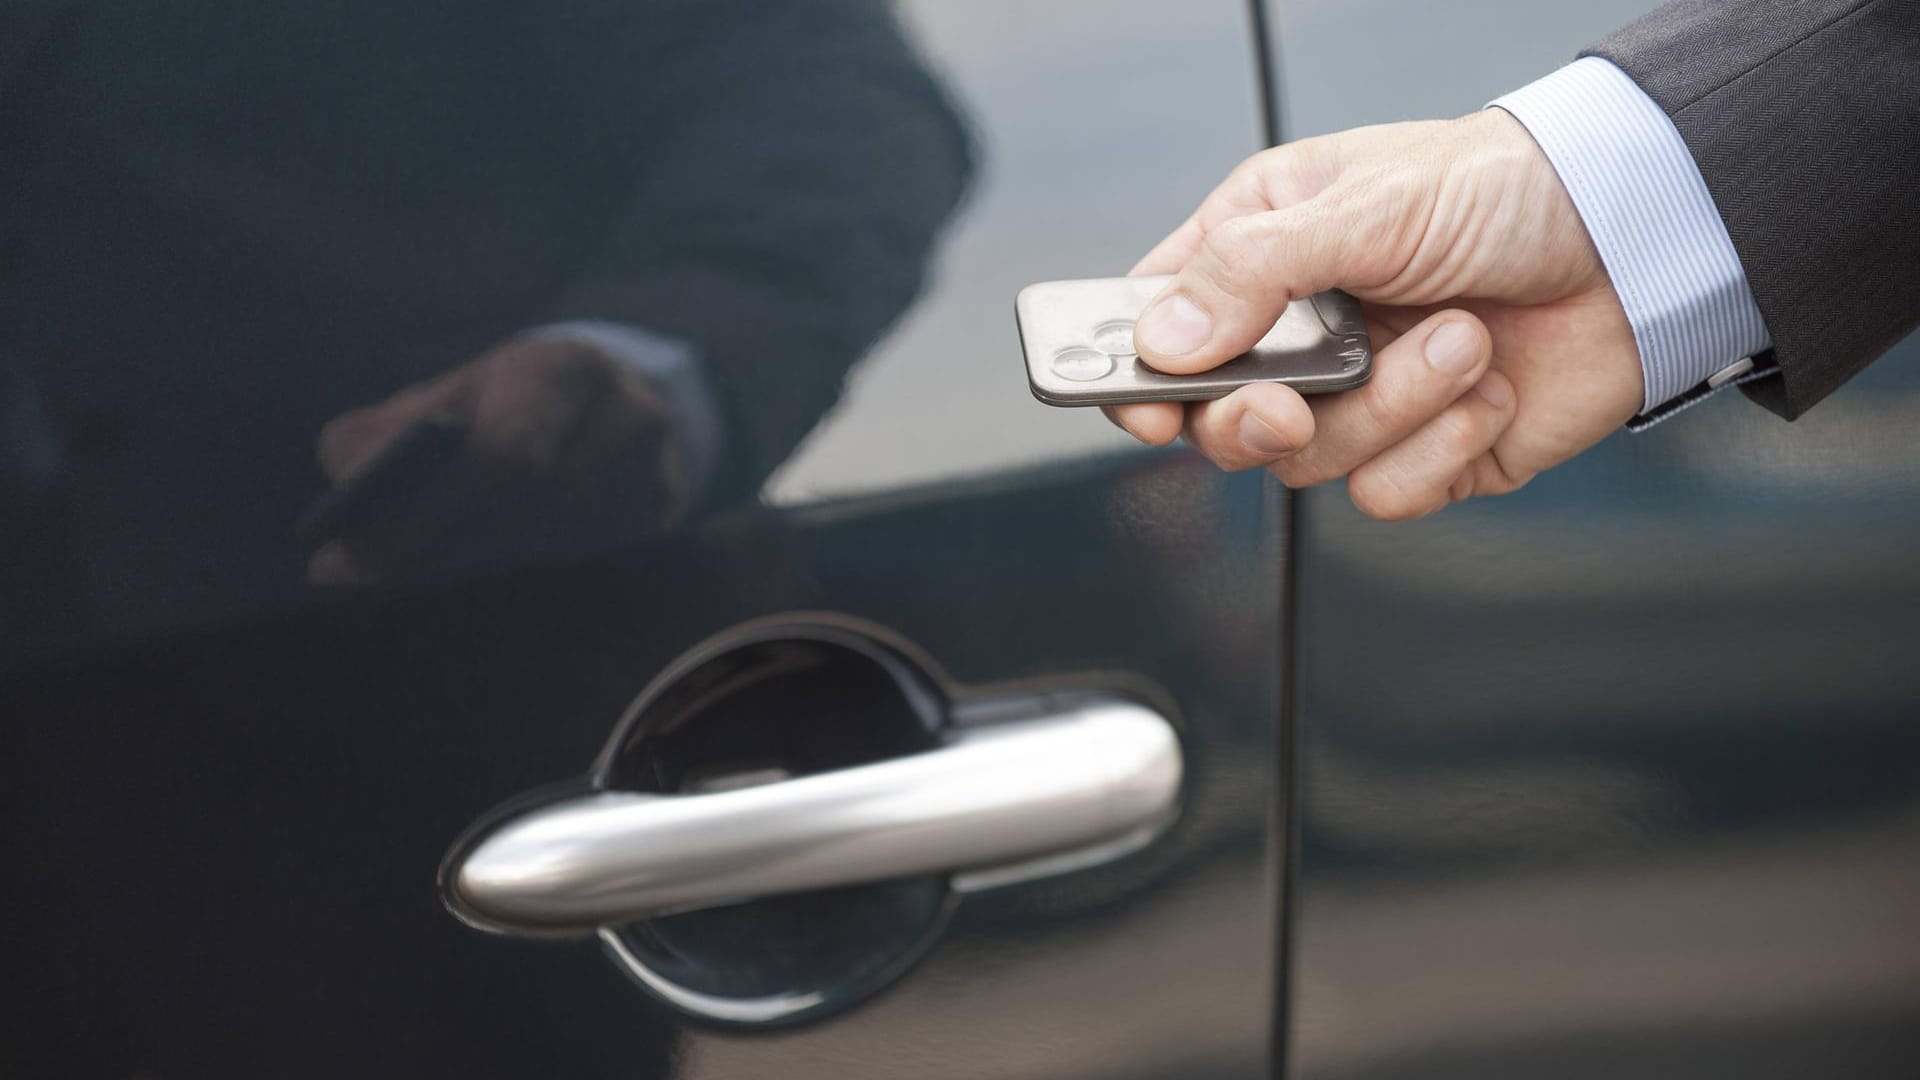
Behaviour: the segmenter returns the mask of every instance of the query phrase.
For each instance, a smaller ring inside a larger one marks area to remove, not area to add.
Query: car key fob
[[[1272,328],[1250,351],[1206,372],[1182,376],[1160,372],[1141,362],[1135,351],[1132,326],[1145,307],[1172,280],[1168,275],[1042,282],[1027,286],[1016,296],[1016,316],[1032,393],[1042,402],[1060,407],[1216,399],[1252,382],[1282,382],[1304,394],[1340,391],[1363,385],[1372,373],[1372,348],[1357,299],[1335,290],[1294,301]]]

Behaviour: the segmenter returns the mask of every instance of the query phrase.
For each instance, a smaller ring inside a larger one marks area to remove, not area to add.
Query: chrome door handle
[[[1173,817],[1182,777],[1182,755],[1172,726],[1154,710],[1129,700],[1081,700],[1039,718],[953,731],[943,746],[900,758],[729,791],[671,796],[606,790],[536,807],[482,834],[450,859],[443,884],[457,914],[482,929],[535,934],[576,933],[657,916],[790,893],[934,873],[978,871],[1146,840]]]

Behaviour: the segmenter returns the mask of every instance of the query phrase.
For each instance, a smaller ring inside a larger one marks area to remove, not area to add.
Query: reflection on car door
[[[1027,280],[1118,272],[1259,137],[1256,64],[1241,3],[619,3],[408,5],[382,11],[216,0],[181,11],[81,2],[0,12],[0,484],[4,484],[0,779],[11,867],[1,886],[16,1023],[1,1052],[9,1074],[104,1076],[1267,1076],[1276,988],[1282,503],[1262,477],[1223,477],[1188,456],[1136,451],[1097,417],[1045,409],[1026,397],[1008,304]],[[1087,700],[1123,700],[1171,726],[1181,769],[1171,815],[1061,857],[762,895],[717,890],[584,928],[489,919],[448,890],[475,822],[579,796],[733,807],[802,790],[788,786],[1071,715]]]
[[[1469,502],[1421,523],[1388,526],[1364,520],[1335,488],[1297,499],[1299,757],[1303,770],[1288,1065],[1302,1079],[1474,1076],[1909,1077],[1920,1068],[1920,846],[1916,846],[1920,675],[1910,657],[1920,634],[1920,453],[1920,344],[1910,340],[1794,425],[1727,393],[1642,435],[1620,434],[1512,496]],[[1476,3],[1468,20],[1453,6],[1291,0],[1274,8],[1291,135],[1471,109],[1549,70],[1652,5],[1651,0],[1596,4]],[[1370,41],[1373,78],[1347,80],[1343,42]]]

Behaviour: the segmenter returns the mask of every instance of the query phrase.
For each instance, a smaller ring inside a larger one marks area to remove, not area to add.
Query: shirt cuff
[[[519,336],[537,340],[568,340],[594,347],[608,357],[647,378],[659,391],[673,413],[685,465],[688,497],[696,503],[717,470],[724,445],[724,430],[718,403],[697,358],[693,346],[681,340],[619,323],[588,319],[546,323]]]
[[[1740,378],[1709,379],[1772,345],[1729,235],[1688,148],[1666,113],[1614,64],[1599,57],[1586,57],[1490,103],[1512,115],[1526,127],[1556,170],[1594,242],[1632,328],[1644,375],[1643,426],[1678,411],[1660,408],[1683,397],[1689,406],[1722,388],[1769,373],[1763,370]]]

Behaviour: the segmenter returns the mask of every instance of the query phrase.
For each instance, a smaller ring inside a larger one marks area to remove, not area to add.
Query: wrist
[[[1734,361],[1764,349],[1770,342],[1733,245],[1686,145],[1663,110],[1624,73],[1606,61],[1589,56],[1499,99],[1494,105],[1523,124],[1546,155],[1575,204],[1630,322],[1643,370],[1643,412],[1688,393]]]
[[[1522,122],[1501,108],[1487,108],[1458,120],[1471,148],[1463,171],[1469,199],[1483,203],[1500,227],[1490,235],[1504,237],[1503,242],[1487,248],[1503,265],[1488,270],[1487,281],[1501,298],[1522,303],[1541,303],[1598,293],[1613,297],[1613,287],[1600,253],[1572,195],[1549,155]]]

